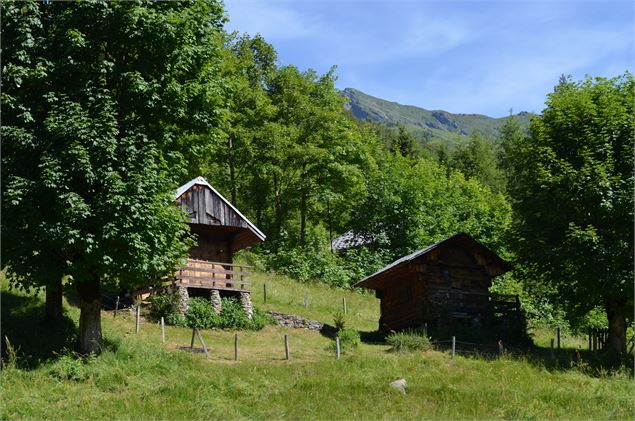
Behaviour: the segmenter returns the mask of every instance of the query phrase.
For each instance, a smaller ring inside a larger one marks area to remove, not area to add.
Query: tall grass
[[[196,353],[189,350],[191,329],[167,326],[165,344],[161,342],[160,327],[153,323],[142,322],[140,335],[135,334],[133,314],[123,311],[115,319],[110,311],[102,314],[106,344],[100,357],[78,361],[69,349],[69,340],[49,345],[57,333],[39,322],[42,311],[42,296],[32,297],[8,291],[3,284],[2,299],[3,331],[16,347],[15,358],[5,360],[2,376],[1,419],[306,419],[497,419],[520,418],[559,419],[632,419],[634,398],[633,378],[626,372],[601,373],[590,376],[582,366],[550,369],[531,359],[509,357],[489,359],[457,357],[452,361],[447,352],[427,351],[408,354],[387,353],[389,345],[363,343],[338,361],[329,346],[332,340],[315,332],[268,326],[261,331],[239,331],[239,361],[234,361],[234,331],[206,330],[201,332],[211,355],[207,359],[196,344]],[[346,295],[348,307],[347,327],[372,330],[377,320],[376,299],[370,296],[310,285],[310,307],[304,311],[304,285],[272,275],[256,274],[256,287],[266,280],[268,290],[267,307],[329,322]],[[407,378],[407,394],[396,393],[387,384],[399,378]],[[291,360],[284,360],[284,334],[290,337]],[[66,306],[69,323],[77,325],[77,309]],[[34,359],[33,353],[46,344],[48,348]]]

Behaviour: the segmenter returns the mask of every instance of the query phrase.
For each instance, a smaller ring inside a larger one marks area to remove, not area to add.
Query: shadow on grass
[[[560,371],[575,369],[592,376],[600,376],[617,371],[623,371],[628,372],[632,377],[633,373],[633,359],[632,355],[627,355],[621,356],[611,352],[603,351],[593,351],[569,348],[558,350],[533,346],[527,349],[511,349],[508,353],[512,358],[526,359],[529,363],[543,367],[551,371],[557,370]]]
[[[527,362],[532,365],[545,368],[550,371],[565,371],[574,369],[595,377],[602,376],[615,371],[625,371],[633,375],[632,355],[620,356],[608,352],[592,351],[570,348],[554,349],[539,347],[534,345],[510,346],[503,344],[502,354],[498,343],[464,343],[457,339],[456,346],[456,354],[463,357],[485,360],[493,360],[503,357]],[[435,342],[435,349],[447,352],[451,351],[451,340]]]
[[[16,355],[16,363],[20,368],[29,370],[37,368],[42,365],[74,350],[77,342],[77,327],[74,321],[65,314],[57,321],[44,321],[44,304],[38,296],[26,296],[15,294],[10,291],[2,291],[1,297],[2,345],[2,357],[4,361],[8,357],[7,338]],[[117,343],[108,339],[104,338],[103,349],[116,351]]]

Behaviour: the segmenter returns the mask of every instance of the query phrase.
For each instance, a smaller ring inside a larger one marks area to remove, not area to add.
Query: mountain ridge
[[[452,113],[442,110],[430,110],[412,105],[406,105],[372,96],[353,88],[345,88],[341,94],[347,98],[346,107],[357,119],[368,120],[391,127],[401,125],[407,128],[416,138],[427,143],[437,141],[448,143],[454,143],[464,137],[470,136],[473,132],[477,131],[486,136],[496,137],[508,117],[496,118],[487,116],[483,114],[466,114]],[[527,128],[532,114],[525,111],[512,115],[512,118],[517,119],[522,128]]]

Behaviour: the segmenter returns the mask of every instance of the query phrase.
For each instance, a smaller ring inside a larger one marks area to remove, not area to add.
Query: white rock
[[[407,383],[405,379],[399,379],[390,383],[390,386],[398,390],[403,394],[407,393],[406,392]]]

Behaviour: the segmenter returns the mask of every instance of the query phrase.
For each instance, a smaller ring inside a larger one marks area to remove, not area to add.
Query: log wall
[[[399,330],[404,328],[422,326],[425,322],[428,326],[440,328],[451,323],[452,319],[463,318],[467,320],[486,318],[491,311],[488,289],[491,285],[491,278],[485,269],[471,255],[459,248],[448,248],[441,252],[427,254],[409,264],[390,272],[390,279],[385,288],[379,291],[377,295],[381,298],[381,307],[380,330]]]

